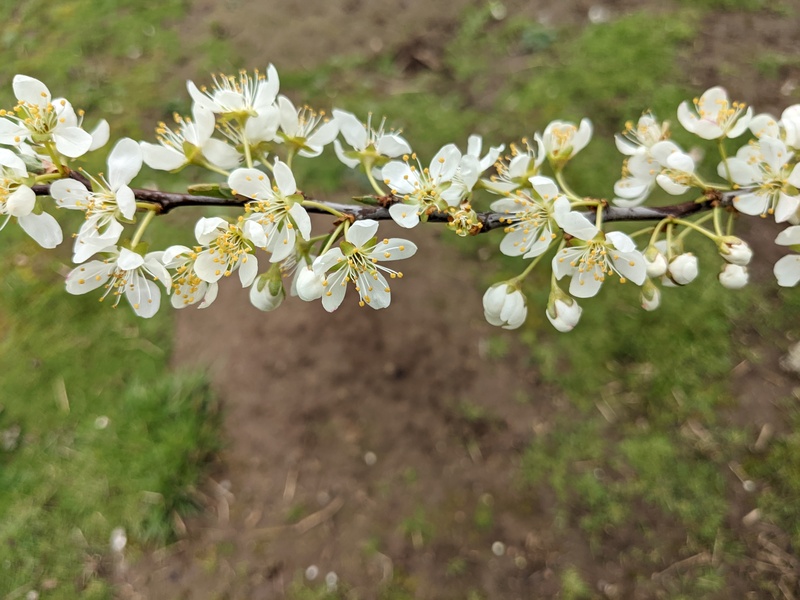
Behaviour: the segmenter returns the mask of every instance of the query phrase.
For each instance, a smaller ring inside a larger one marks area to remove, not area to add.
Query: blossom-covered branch
[[[678,107],[677,119],[685,129],[703,139],[716,141],[719,149],[718,180],[708,181],[698,174],[698,160],[671,140],[669,125],[647,112],[614,140],[623,157],[622,174],[609,198],[578,195],[567,181],[573,158],[592,141],[593,128],[588,118],[575,123],[554,120],[532,138],[484,149],[480,136],[468,136],[466,148],[447,142],[430,160],[422,162],[403,135],[369,116],[365,122],[337,107],[330,113],[297,107],[280,92],[278,73],[270,64],[266,72],[217,77],[210,88],[186,84],[193,102],[191,116],[175,116],[175,126],[158,125],[155,143],[121,138],[108,155],[106,174],[75,171],[72,161],[107,144],[110,129],[103,119],[90,134],[82,128],[83,117],[66,99],[52,98],[49,89],[37,79],[18,74],[12,82],[18,105],[0,115],[0,188],[2,228],[14,219],[40,246],[51,249],[64,241],[60,224],[49,212],[52,207],[78,211],[84,216],[74,237],[73,268],[66,280],[67,292],[81,294],[97,290],[116,304],[125,296],[138,316],[150,317],[160,308],[163,285],[174,307],[207,306],[216,299],[219,279],[236,273],[256,309],[274,310],[289,293],[334,311],[353,287],[360,305],[386,309],[391,303],[391,285],[403,272],[383,263],[410,258],[418,250],[410,240],[378,236],[379,220],[390,220],[407,229],[426,222],[443,223],[460,237],[502,229],[499,251],[527,263],[518,276],[491,286],[484,295],[484,315],[491,324],[511,329],[521,326],[528,314],[523,282],[536,267],[550,268],[551,289],[545,315],[559,331],[570,331],[581,319],[579,299],[595,296],[610,279],[639,286],[644,310],[658,309],[663,288],[690,284],[698,274],[698,258],[684,248],[689,236],[699,236],[714,244],[720,256],[719,284],[734,290],[747,284],[752,249],[734,234],[738,215],[770,216],[787,225],[775,242],[800,251],[800,105],[790,107],[778,118],[754,112],[717,87]],[[369,189],[350,204],[312,198],[296,180],[292,162],[317,158],[330,145],[345,167],[362,171]],[[194,229],[196,244],[150,251],[147,230],[154,217],[184,206],[230,207],[230,215],[200,218]],[[207,180],[178,193],[132,187],[143,166],[176,173],[186,168],[202,169]],[[774,264],[778,284],[790,287],[800,282],[800,255],[791,252]],[[687,200],[672,205],[644,205],[657,188],[676,196],[691,194]],[[310,213],[329,214],[332,223],[324,233],[313,235]],[[749,132],[754,137],[730,158],[723,142]],[[640,221],[647,225],[631,234],[613,229],[616,222]]]

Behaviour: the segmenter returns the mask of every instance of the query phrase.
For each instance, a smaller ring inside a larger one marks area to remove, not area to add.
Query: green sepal
[[[344,256],[351,256],[356,252],[356,247],[351,243],[344,240],[340,244],[340,248]]]
[[[218,197],[224,199],[232,199],[233,195],[230,188],[227,184],[213,183],[202,183],[188,186],[187,190],[190,195]]]

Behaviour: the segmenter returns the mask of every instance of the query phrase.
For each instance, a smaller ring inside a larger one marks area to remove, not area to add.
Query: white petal
[[[110,264],[103,261],[90,261],[90,262],[75,268],[68,275],[66,279],[66,289],[68,293],[75,295],[83,294],[98,288],[107,282],[115,268],[113,263]]]
[[[91,135],[79,127],[63,127],[54,132],[53,137],[57,150],[66,157],[75,158],[82,156],[91,148],[93,140]]]
[[[764,194],[746,193],[734,197],[733,201],[733,205],[735,209],[745,214],[752,215],[758,215],[762,214],[766,211],[769,200],[768,196]]]
[[[455,145],[451,143],[446,145],[439,150],[432,160],[429,171],[432,179],[439,179],[442,181],[450,181],[455,174],[461,158],[461,153]]]
[[[776,262],[773,270],[779,285],[785,287],[794,287],[800,280],[800,255],[792,254],[783,257]]]
[[[18,222],[22,229],[43,248],[50,249],[55,248],[64,240],[60,226],[54,217],[47,213],[36,214],[32,213],[25,216],[18,218]]]
[[[125,248],[121,248],[118,260],[117,261],[117,265],[121,270],[128,271],[137,269],[144,264],[144,257],[138,253]]]
[[[287,136],[291,137],[295,137],[299,129],[299,125],[297,112],[291,101],[286,96],[280,95],[277,100],[280,113],[280,127]]]
[[[116,191],[130,183],[133,178],[139,173],[142,165],[142,151],[140,145],[135,141],[129,138],[123,138],[117,142],[108,158],[108,181],[112,191]]]
[[[369,255],[381,261],[391,261],[409,258],[415,254],[417,250],[417,246],[413,243],[407,240],[398,238],[390,238],[379,241]]]
[[[780,191],[779,199],[775,207],[775,218],[778,223],[787,221],[794,215],[795,215],[800,207],[800,197],[796,196],[790,196]]]
[[[410,169],[409,165],[404,162],[398,161],[392,161],[382,168],[382,177],[391,186],[394,191],[401,195],[413,193],[416,189],[415,184],[418,184],[419,180],[418,175]]]
[[[300,235],[304,240],[308,240],[310,236],[312,227],[310,218],[305,208],[300,203],[294,203],[288,211],[291,215],[294,221]]]
[[[569,290],[571,295],[580,298],[587,298],[595,296],[599,291],[603,281],[599,279],[598,268],[582,273],[577,273],[572,276]]]
[[[208,251],[203,251],[198,256],[195,262],[195,272],[200,279],[209,283],[217,282],[224,274],[225,270],[225,266],[214,259],[220,255],[217,251],[213,255]]]
[[[94,151],[104,146],[108,142],[110,135],[110,128],[108,123],[105,119],[101,119],[97,126],[95,128],[90,134],[92,138],[92,142],[89,148],[89,151]]]
[[[228,185],[236,194],[255,199],[264,200],[273,198],[273,194],[269,178],[266,174],[259,170],[250,168],[240,168],[233,171],[228,178]]]
[[[292,172],[288,165],[278,160],[274,165],[273,176],[280,191],[285,197],[293,194],[296,192],[296,182]]]
[[[173,171],[179,169],[187,164],[187,159],[183,153],[171,147],[167,147],[160,144],[154,144],[146,142],[140,142],[143,160],[146,165],[154,170]]]
[[[350,226],[345,236],[346,240],[358,248],[362,247],[374,237],[378,229],[379,224],[376,220],[367,219],[363,220],[357,221]]]
[[[23,140],[27,139],[28,133],[27,129],[8,119],[4,118],[0,118],[0,144],[16,145]]]
[[[411,147],[405,139],[396,134],[387,134],[378,139],[376,146],[377,151],[382,155],[393,158],[396,157],[411,153]]]
[[[30,187],[22,185],[6,198],[6,209],[11,216],[18,217],[23,217],[31,213],[34,208],[36,200],[36,195]]]
[[[10,150],[5,148],[0,148],[0,165],[12,170],[16,176],[25,177],[27,176],[27,168],[23,160],[16,154]]]
[[[219,108],[207,95],[200,91],[192,81],[187,81],[187,90],[195,103],[202,108],[215,112],[219,112]]]
[[[622,232],[616,231],[606,232],[606,238],[613,244],[614,248],[621,252],[626,253],[635,251],[636,245],[630,237]]]
[[[21,101],[44,108],[50,103],[51,95],[47,86],[37,79],[21,74],[14,75],[12,86],[16,98]]]
[[[333,115],[338,124],[339,130],[347,143],[357,150],[364,150],[368,142],[368,134],[366,129],[354,114],[338,109],[333,109]]]
[[[204,157],[212,164],[224,170],[232,169],[238,166],[241,160],[241,156],[235,148],[228,144],[220,140],[214,139],[209,139],[202,147],[201,151]]]
[[[199,105],[193,106],[193,121],[195,136],[194,140],[186,140],[195,145],[201,148],[212,136],[215,129],[215,120],[214,113],[210,110]]]
[[[136,199],[133,190],[126,185],[122,185],[116,193],[116,201],[122,215],[127,219],[132,219],[136,211]]]
[[[339,134],[338,123],[334,120],[330,120],[321,126],[307,138],[307,145],[313,148],[325,146],[333,142],[333,141]]]
[[[556,215],[558,225],[567,233],[581,240],[587,241],[593,239],[599,231],[596,226],[589,221],[584,215],[575,211],[572,211],[562,216]]]
[[[327,279],[327,284],[324,289],[322,297],[322,305],[327,312],[332,312],[340,306],[347,290],[347,286],[344,278],[347,270],[343,269],[336,272]]]
[[[239,264],[239,276],[242,287],[250,287],[258,274],[258,258],[253,254],[247,254],[240,259]]]
[[[333,143],[335,153],[338,159],[349,168],[354,168],[360,164],[360,160],[358,158],[352,157],[347,156],[340,142],[337,138]]]
[[[613,257],[612,260],[615,267],[621,275],[625,277],[637,285],[642,285],[647,275],[647,268],[642,254],[636,251],[630,252],[619,252],[619,258]]]
[[[775,241],[776,244],[787,246],[800,244],[800,226],[796,225],[790,227],[779,233]]]
[[[137,272],[133,277],[133,281],[129,281],[125,290],[127,299],[136,314],[143,318],[151,318],[156,314],[160,306],[161,295],[161,291],[156,283],[145,278],[144,276]]]

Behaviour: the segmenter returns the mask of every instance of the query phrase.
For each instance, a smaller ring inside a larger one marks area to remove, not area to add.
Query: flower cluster
[[[17,75],[12,82],[17,104],[0,115],[0,229],[13,220],[42,247],[53,248],[64,240],[52,207],[83,213],[75,235],[67,291],[79,295],[97,290],[116,306],[124,295],[137,315],[151,318],[159,308],[165,292],[174,308],[207,307],[216,300],[221,279],[236,274],[255,308],[271,312],[290,296],[321,303],[324,310],[335,311],[353,286],[360,306],[387,308],[391,302],[391,282],[403,274],[385,263],[413,257],[418,247],[408,239],[379,236],[379,219],[390,219],[407,230],[427,221],[445,222],[460,237],[501,228],[500,253],[528,262],[518,276],[492,285],[482,297],[486,321],[509,330],[522,326],[529,314],[524,282],[538,264],[550,265],[550,292],[544,315],[559,332],[571,331],[583,315],[578,301],[598,295],[608,280],[639,287],[642,308],[657,310],[664,287],[686,286],[698,277],[700,264],[686,241],[694,234],[712,241],[720,257],[719,284],[735,290],[748,284],[751,247],[733,233],[737,214],[754,215],[789,224],[774,241],[793,251],[776,262],[774,270],[778,285],[792,287],[800,282],[800,104],[787,108],[779,118],[754,112],[718,86],[677,108],[677,120],[687,132],[720,145],[719,181],[705,181],[696,154],[673,142],[669,124],[647,111],[614,139],[623,157],[621,177],[614,186],[611,201],[577,194],[567,182],[566,171],[593,137],[591,121],[556,121],[519,142],[485,148],[481,136],[469,136],[465,147],[447,142],[428,160],[418,156],[401,132],[369,114],[365,121],[338,107],[329,112],[295,104],[281,92],[278,72],[271,64],[264,72],[217,75],[209,87],[187,83],[192,115],[174,115],[175,125],[158,124],[154,142],[119,139],[108,154],[105,175],[73,170],[70,161],[105,145],[111,132],[104,120],[90,133],[82,129],[83,114],[31,76]],[[292,162],[319,156],[329,147],[344,166],[357,171],[374,193],[354,198],[366,206],[319,201],[301,189]],[[185,202],[235,206],[239,214],[199,218],[192,246],[177,244],[151,252],[146,234],[153,217]],[[189,168],[202,169],[212,180],[191,188],[189,194],[165,194],[131,187],[143,166],[173,172]],[[694,203],[649,207],[641,206],[658,193],[677,196],[695,192]],[[627,218],[653,222],[631,235],[614,229],[614,223]],[[325,232],[314,235],[311,212],[328,214],[334,222]],[[728,157],[724,142],[749,132],[754,136]]]

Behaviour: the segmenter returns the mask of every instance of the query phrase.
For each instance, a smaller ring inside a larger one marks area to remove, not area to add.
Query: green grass
[[[113,569],[109,548],[111,530],[122,526],[129,540],[128,556],[135,556],[142,544],[161,545],[172,538],[175,516],[194,510],[194,489],[209,456],[219,445],[219,415],[216,401],[203,376],[169,372],[172,320],[166,309],[149,322],[136,318],[124,300],[117,309],[97,302],[98,293],[83,297],[68,296],[63,288],[63,276],[68,270],[68,236],[62,252],[44,253],[12,223],[4,231],[0,262],[4,275],[0,293],[0,325],[4,333],[0,346],[0,439],[4,442],[0,451],[0,597],[38,591],[50,598],[111,598],[112,590],[107,578]],[[185,2],[173,0],[150,6],[128,0],[72,0],[56,3],[35,1],[0,6],[3,31],[0,41],[6,59],[0,67],[0,99],[5,107],[14,103],[10,82],[16,72],[43,79],[55,96],[63,95],[87,111],[87,127],[103,116],[112,124],[112,138],[149,129],[148,119],[169,112],[174,94],[182,94],[183,83],[166,72],[178,59],[178,38],[169,25],[184,14]],[[83,164],[98,165],[105,161],[97,157]],[[67,222],[75,216],[57,215]]]

